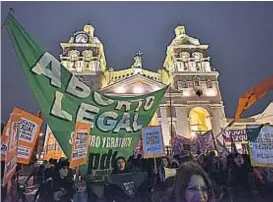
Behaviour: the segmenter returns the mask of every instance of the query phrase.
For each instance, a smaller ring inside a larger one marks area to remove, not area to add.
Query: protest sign
[[[224,140],[226,143],[230,143],[232,142],[231,137],[232,137],[234,142],[247,142],[247,138],[246,129],[234,130],[232,130],[226,129],[222,131],[222,136]]]
[[[159,126],[151,126],[149,127],[143,128],[142,133],[143,150],[144,158],[155,158],[165,156],[165,150],[163,142],[161,127]]]
[[[121,97],[107,96],[90,88],[77,77],[60,64],[59,61],[41,47],[30,35],[14,17],[10,12],[6,21],[6,26],[18,58],[32,90],[44,116],[50,127],[55,137],[62,148],[66,156],[70,156],[72,147],[72,140],[76,122],[84,122],[90,124],[92,129],[92,134],[89,149],[89,166],[95,176],[103,175],[112,171],[112,165],[104,160],[103,156],[110,156],[111,162],[117,156],[129,157],[141,138],[141,130],[149,124],[165,93],[167,87],[154,92],[139,96],[133,97]],[[80,169],[82,173],[88,170],[85,166]]]
[[[247,129],[247,134],[249,141],[249,148],[250,152],[251,164],[252,166],[267,167],[273,167],[273,126],[267,125],[263,126],[249,126]]]
[[[47,124],[45,139],[44,149],[43,147],[44,154],[43,159],[48,161],[50,158],[57,159],[61,158],[62,157],[66,157],[66,156],[61,148],[59,144],[54,136],[53,132],[51,130]]]
[[[10,119],[10,126],[8,130],[8,140],[7,149],[5,157],[5,162],[4,175],[2,183],[3,187],[4,186],[10,181],[14,174],[16,170],[16,156],[18,141],[19,129],[20,115],[18,114],[12,113]]]
[[[18,142],[17,159],[17,163],[28,164],[29,164],[32,156],[33,150],[37,141],[37,138],[39,134],[41,125],[42,123],[42,119],[36,116],[16,107],[15,107],[11,113],[20,114],[21,118],[19,124],[19,137]],[[3,134],[1,138],[2,143],[1,148],[1,158],[5,160],[5,156],[6,152],[5,150],[9,133],[8,132],[8,131],[10,127],[10,120],[9,120],[3,132]]]
[[[70,161],[70,167],[73,168],[77,167],[78,166],[86,164],[87,158],[88,149],[90,138],[90,125],[85,123],[81,123],[79,121],[76,125],[76,126],[73,139],[71,156]]]

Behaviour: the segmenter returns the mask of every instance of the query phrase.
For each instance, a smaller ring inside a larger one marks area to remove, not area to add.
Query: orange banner
[[[235,120],[238,120],[246,110],[250,108],[256,101],[261,99],[263,97],[271,90],[273,90],[273,74],[266,79],[247,90],[240,98],[238,102],[238,104],[235,115]]]
[[[73,168],[77,167],[78,166],[86,164],[88,149],[88,148],[90,141],[90,135],[91,129],[89,124],[77,122],[75,127],[75,131],[73,136],[72,149],[70,163],[70,167]]]
[[[38,136],[40,132],[40,130],[42,123],[42,119],[36,116],[25,111],[15,107],[12,113],[16,114],[20,114],[21,118],[20,122],[19,135],[18,147],[17,154],[17,163],[28,164],[29,164],[32,156],[33,150],[37,141]],[[8,141],[8,131],[10,127],[10,120],[9,120],[3,132],[3,134],[1,138],[1,159],[5,159],[6,152],[4,150]]]
[[[47,124],[46,135],[45,139],[44,150],[43,148],[45,154],[44,155],[43,159],[48,161],[50,158],[57,159],[57,160],[62,157],[66,157],[64,153],[59,144],[54,136],[53,132],[51,130]]]
[[[18,141],[20,122],[20,115],[15,113],[12,113],[10,119],[10,126],[7,130],[9,131],[6,134],[8,133],[8,137],[7,135],[8,141],[7,148],[5,158],[5,162],[4,175],[2,183],[3,187],[4,186],[10,181],[14,174],[16,170],[16,161],[17,155],[16,157],[17,151]]]

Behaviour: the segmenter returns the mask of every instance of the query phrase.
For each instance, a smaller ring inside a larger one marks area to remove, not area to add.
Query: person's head
[[[187,162],[183,164],[182,164],[178,170],[177,171],[173,188],[173,193],[176,201],[195,202],[203,202],[214,201],[214,194],[212,185],[210,180],[207,174],[200,166],[195,163],[191,162]]]
[[[33,166],[36,167],[38,166],[38,159],[36,158],[34,158],[32,164],[33,162]]]
[[[209,155],[208,153],[209,159],[214,159],[216,156],[216,152],[214,151],[209,151]]]
[[[58,163],[56,168],[57,172],[57,174],[61,177],[59,178],[63,178],[67,176],[68,175],[69,167],[69,162],[67,161],[63,161],[59,163]]]
[[[46,166],[48,163],[47,159],[46,161],[45,159],[42,164],[44,166]]]
[[[161,165],[167,168],[170,166],[170,163],[168,158],[164,157],[161,159]]]
[[[116,159],[116,163],[115,167],[116,165],[116,169],[118,172],[122,172],[126,170],[127,168],[127,166],[126,161],[124,157],[119,157]]]
[[[66,158],[64,157],[60,157],[58,161],[58,163],[61,162],[66,161]]]
[[[241,166],[244,164],[244,159],[242,155],[238,153],[237,152],[234,156],[234,160],[233,160],[236,165],[240,167]]]
[[[198,165],[203,165],[205,160],[204,159],[204,154],[200,154],[197,159],[197,162],[200,164]]]
[[[54,164],[54,159],[52,158],[49,159],[49,164]]]

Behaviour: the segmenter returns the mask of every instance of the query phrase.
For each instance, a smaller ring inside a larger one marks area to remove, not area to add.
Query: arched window
[[[93,54],[94,53],[90,50],[85,50],[84,52],[83,50],[84,64],[84,69],[85,69],[89,70],[90,68],[90,62],[92,58]]]
[[[194,87],[195,86],[200,86],[200,78],[196,76],[193,78]]]
[[[188,88],[188,83],[186,79],[183,79],[182,84],[182,88]]]
[[[79,59],[79,53],[80,55],[79,51],[73,50],[68,53],[68,54],[71,66],[70,64],[70,68],[72,69],[76,69],[77,67],[77,63]]]
[[[182,60],[184,68],[184,71],[189,71],[190,70],[189,66],[189,62],[190,54],[186,52],[182,52],[181,54],[180,52],[180,57]]]
[[[199,52],[194,52],[192,55],[196,64],[196,70],[199,71],[203,71],[202,64],[202,62],[203,54]]]
[[[206,81],[207,88],[212,88],[213,86],[212,82],[210,81],[212,80],[207,80],[207,83]]]

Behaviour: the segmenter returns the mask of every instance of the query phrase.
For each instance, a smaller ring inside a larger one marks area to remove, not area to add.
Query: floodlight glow
[[[140,94],[144,92],[144,89],[143,88],[139,86],[135,86],[133,89],[133,92],[136,94]]]

